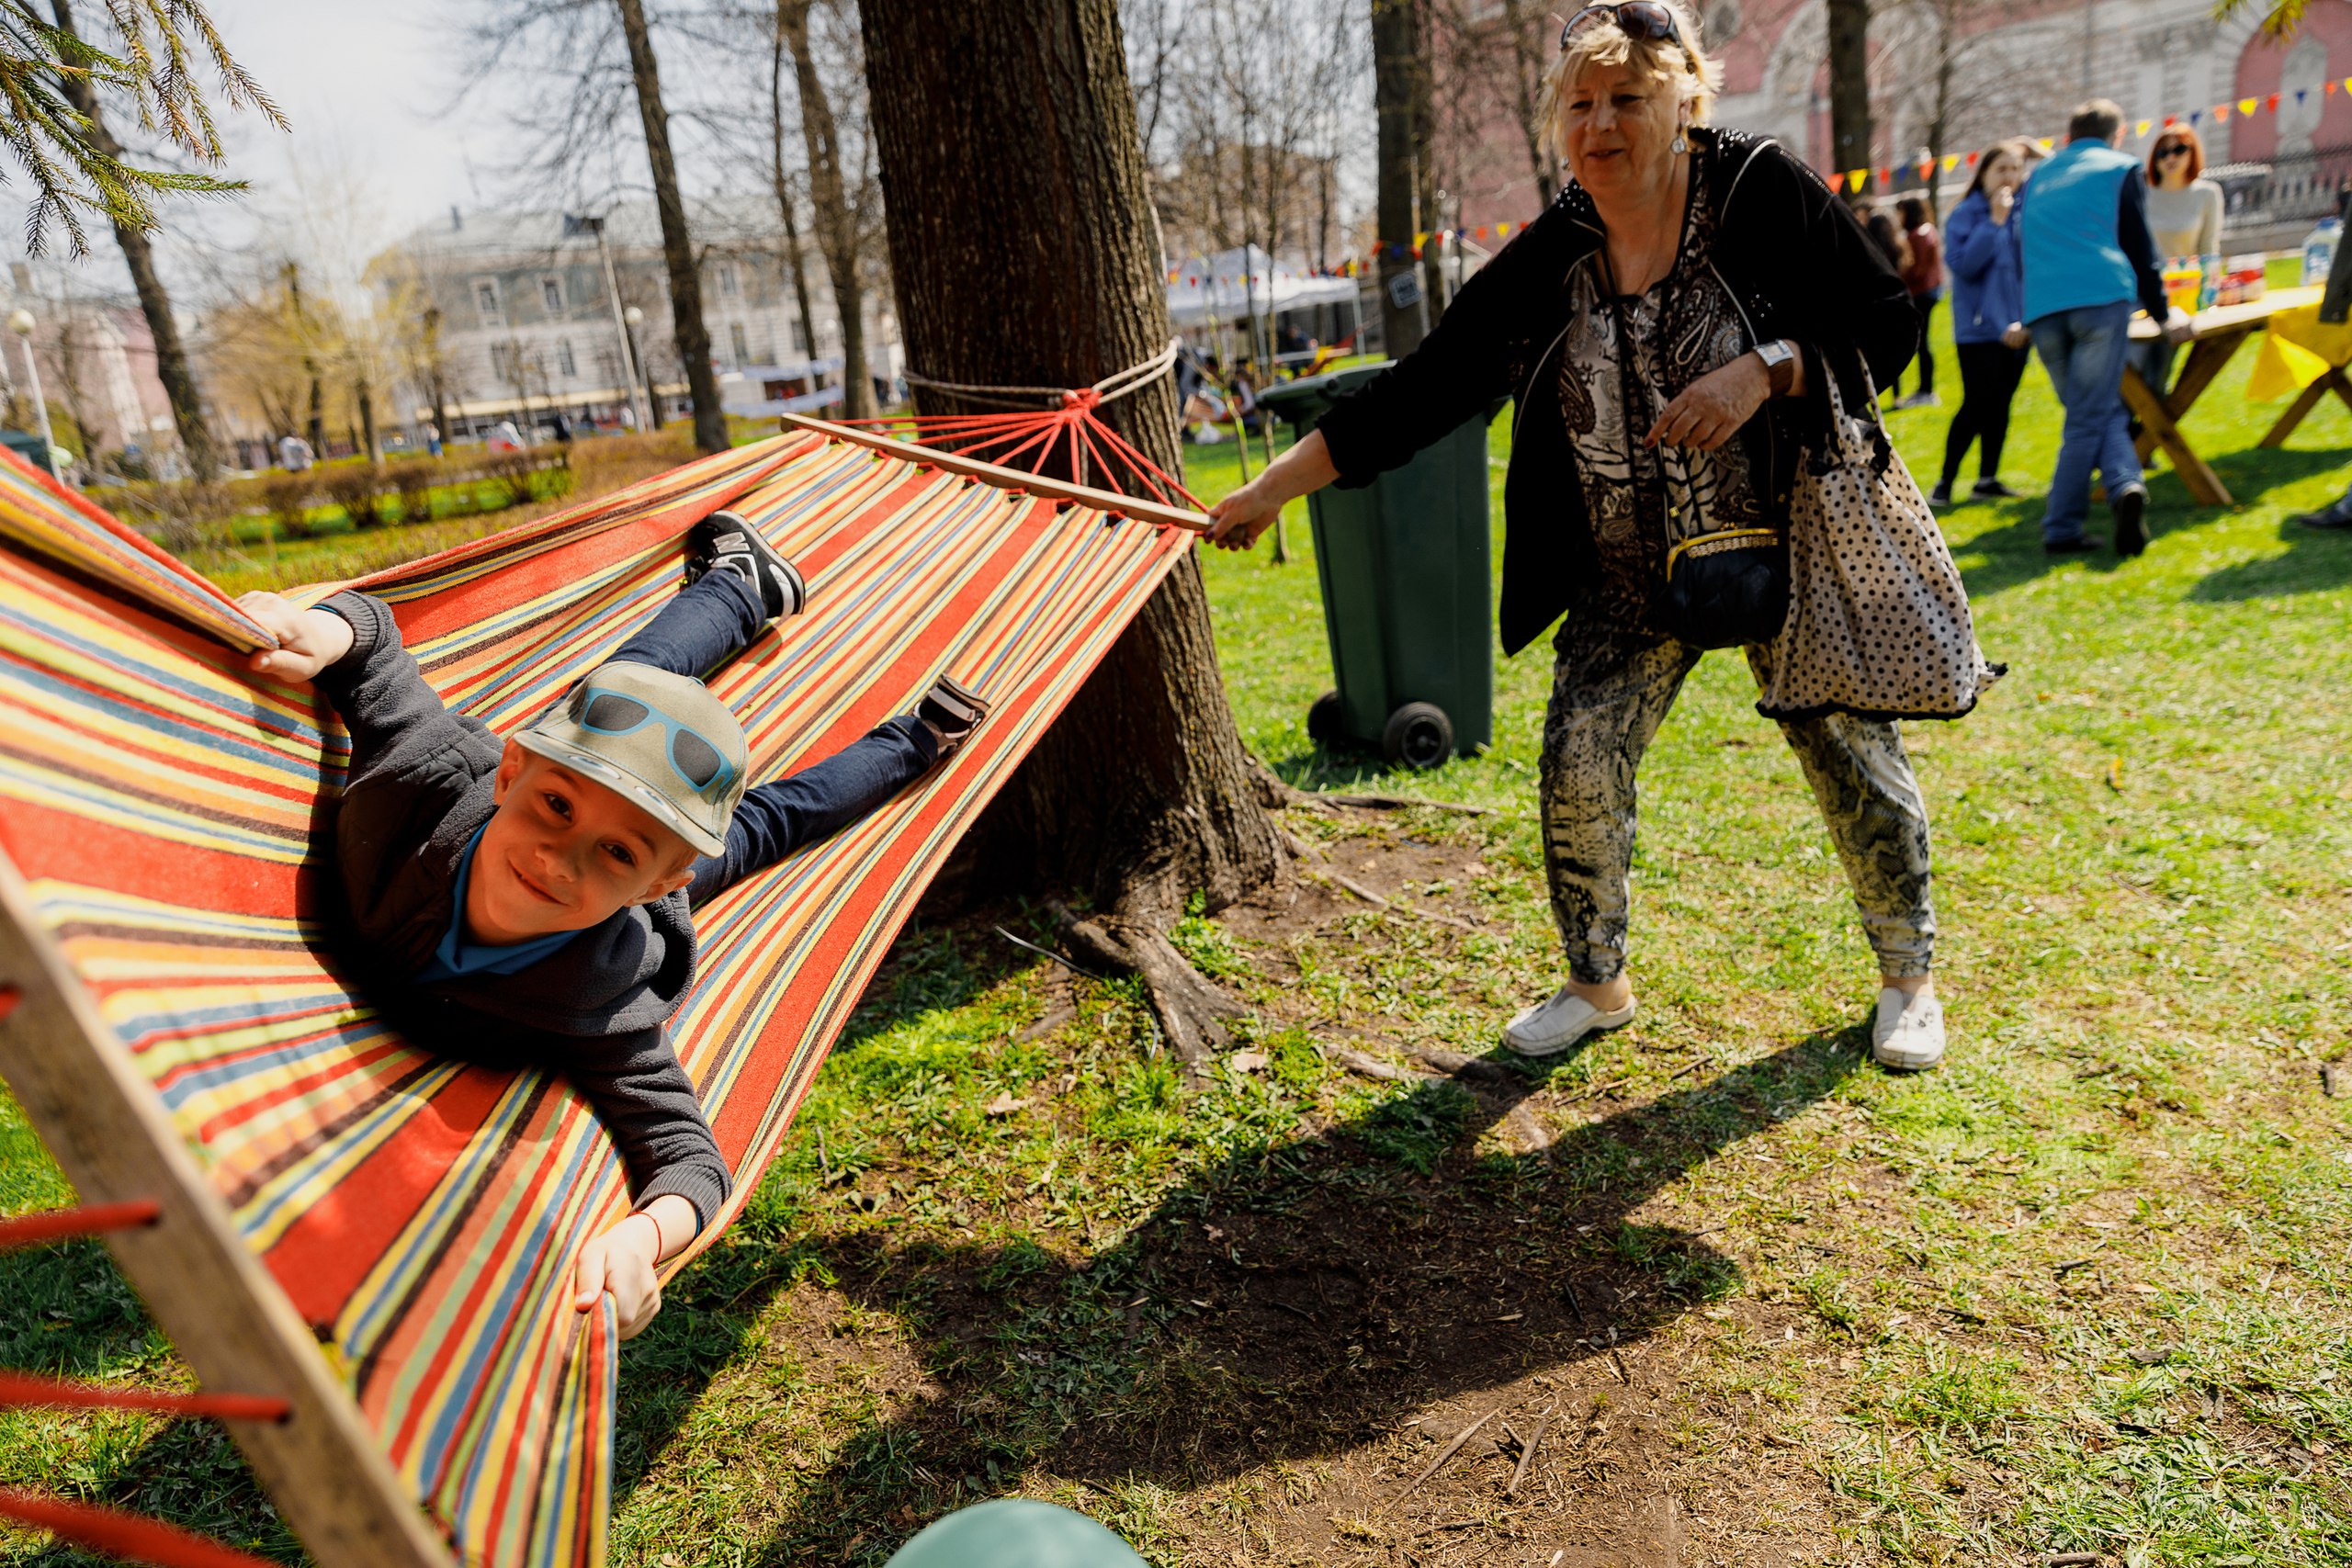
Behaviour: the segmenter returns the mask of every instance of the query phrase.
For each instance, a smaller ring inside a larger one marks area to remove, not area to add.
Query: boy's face
[[[681,837],[611,790],[508,740],[495,781],[496,810],[482,833],[472,863],[464,914],[468,937],[498,946],[598,925],[619,908],[662,897],[688,882],[695,852]]]

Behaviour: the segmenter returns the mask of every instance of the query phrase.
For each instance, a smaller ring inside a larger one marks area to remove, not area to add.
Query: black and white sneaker
[[[940,760],[944,760],[957,750],[985,718],[990,709],[988,701],[953,679],[943,674],[920,701],[915,714],[940,737]]]
[[[1939,479],[1926,498],[1931,508],[1940,510],[1950,508],[1953,503],[1951,481]]]
[[[1973,498],[1987,500],[2019,499],[2020,492],[2007,486],[1997,478],[1981,478],[1972,489]]]
[[[691,585],[714,570],[730,571],[759,593],[766,615],[773,621],[797,614],[806,605],[807,591],[801,573],[739,513],[719,510],[695,524],[687,535],[686,582]]]

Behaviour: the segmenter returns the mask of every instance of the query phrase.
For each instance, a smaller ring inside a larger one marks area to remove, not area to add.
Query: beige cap
[[[514,739],[521,746],[606,786],[650,814],[706,856],[722,853],[731,817],[748,784],[748,746],[739,720],[699,681],[634,662],[615,660],[600,666],[576,685],[566,701]]]

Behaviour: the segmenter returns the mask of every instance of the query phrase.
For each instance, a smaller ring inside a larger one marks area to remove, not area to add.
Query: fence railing
[[[2281,155],[2258,163],[2240,163],[2209,168],[2205,173],[2223,187],[2226,204],[2225,229],[2233,232],[2305,225],[2339,211],[2346,191],[2352,189],[2352,143]]]

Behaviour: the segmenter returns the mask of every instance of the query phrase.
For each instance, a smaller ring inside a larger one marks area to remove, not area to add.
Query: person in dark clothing
[[[1898,274],[1820,177],[1773,141],[1702,124],[1716,78],[1687,13],[1657,0],[1632,0],[1573,14],[1547,84],[1546,121],[1572,177],[1555,202],[1468,280],[1417,350],[1331,409],[1307,436],[1213,510],[1215,541],[1246,549],[1289,502],[1327,483],[1364,486],[1509,397],[1514,400],[1499,617],[1502,646],[1514,654],[1562,615],[1540,781],[1547,881],[1568,975],[1555,994],[1509,1021],[1503,1043],[1525,1056],[1554,1056],[1634,1017],[1626,959],[1636,771],[1644,750],[1718,628],[1668,621],[1667,575],[1683,549],[1769,548],[1786,521],[1801,462],[1830,446],[1830,381],[1846,409],[1868,417],[1867,385],[1890,383],[1915,350],[1918,320]],[[1932,1067],[1944,1050],[1943,1018],[1930,981],[1933,933],[1926,809],[1894,722],[1838,713],[1782,725],[1823,808],[1879,962],[1873,1055],[1891,1068]],[[1762,671],[1771,656],[1759,638],[1748,658]]]
[[[693,907],[811,841],[863,818],[960,744],[988,711],[978,697],[944,678],[919,706],[800,773],[746,790],[749,752],[741,727],[699,680],[805,602],[801,575],[741,517],[722,511],[690,534],[686,588],[530,728],[503,740],[473,717],[449,713],[424,678],[383,602],[348,590],[309,610],[272,593],[247,593],[238,603],[280,641],[251,660],[256,673],[315,682],[351,731],[352,756],[333,826],[342,897],[337,944],[370,1000],[415,1044],[488,1066],[562,1072],[592,1104],[609,1132],[629,1176],[634,1212],[584,1247],[574,1270],[581,1309],[611,1292],[627,1337],[660,1309],[654,1269],[708,1224],[729,1195],[732,1179],[664,1029],[695,974]]]
[[[2043,549],[2053,557],[2086,553],[2098,546],[2084,530],[2092,470],[2100,471],[2115,522],[2118,555],[2134,557],[2145,549],[2147,492],[2120,389],[2135,301],[2177,342],[2188,336],[2190,321],[2166,299],[2145,210],[2146,186],[2138,164],[2120,152],[2122,113],[2109,99],[2091,99],[2077,107],[2070,119],[2068,144],[2036,170],[2018,200],[2025,321],[2065,411],[2062,442],[2042,518]]]
[[[2022,323],[2021,265],[2018,225],[2013,220],[2015,196],[2025,171],[2025,144],[2006,141],[1984,150],[1977,158],[1975,179],[1949,221],[1947,259],[1951,276],[1955,351],[1962,380],[1962,400],[1948,429],[1940,477],[1928,498],[1934,507],[1950,506],[1962,460],[1972,444],[1979,445],[1979,478],[1972,494],[1977,499],[2007,499],[2016,495],[1998,477],[2013,398],[2030,356],[2030,338]]]
[[[1946,280],[1941,242],[1925,202],[1916,197],[1905,197],[1898,204],[1898,219],[1909,260],[1899,268],[1918,319],[1917,386],[1912,397],[1897,400],[1896,408],[1936,407],[1939,401],[1934,390],[1935,367],[1930,340],[1931,319],[1936,306],[1941,301]]]
[[[2342,324],[2352,316],[2352,244],[2338,244],[2325,284],[2318,319],[2325,324]],[[2347,487],[2345,495],[2328,506],[2295,516],[2295,520],[2303,525],[2329,531],[2352,529],[2352,487]],[[2347,193],[2347,203],[2352,203],[2352,193]]]

